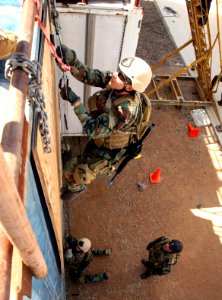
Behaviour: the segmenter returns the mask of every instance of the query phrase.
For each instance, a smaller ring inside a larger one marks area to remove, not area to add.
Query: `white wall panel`
[[[142,8],[137,8],[139,9],[130,10],[128,14],[125,27],[125,31],[124,38],[122,44],[122,48],[121,59],[123,59],[130,56],[135,56],[136,51],[138,43],[139,36],[141,28],[142,20],[143,16],[143,12]]]
[[[94,15],[95,30],[94,35],[93,45],[89,45],[93,52],[93,56],[91,64],[93,67],[104,71],[108,70],[113,72],[117,70],[119,61],[121,55],[122,47],[122,43],[124,34],[125,26],[125,22],[126,16],[120,15]],[[86,94],[87,95],[95,93],[99,88],[89,87]]]
[[[86,24],[86,14],[82,13],[60,13],[61,37],[63,45],[64,44],[70,48],[75,50],[79,59],[83,62],[85,62],[85,46]],[[61,99],[61,117],[62,135],[82,135],[82,126],[80,122],[73,111],[73,107],[67,102]],[[78,81],[68,72],[65,73],[69,78],[69,85],[78,96],[80,96],[83,102],[84,96],[84,84]],[[64,118],[64,113],[67,119],[68,129],[66,128]],[[60,72],[60,77],[62,77],[62,72]]]
[[[126,17],[122,15],[111,16],[101,15],[97,15],[95,25],[96,28],[94,40],[94,55],[93,66],[98,68],[102,70],[107,70],[116,71],[120,57],[122,45],[124,31],[125,25],[124,27],[124,22]]]

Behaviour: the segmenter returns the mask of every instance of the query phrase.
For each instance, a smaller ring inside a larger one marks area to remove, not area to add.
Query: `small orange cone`
[[[189,137],[197,137],[199,134],[199,129],[194,127],[193,127],[191,123],[188,123],[188,127],[189,133],[188,132]]]
[[[150,182],[152,183],[156,183],[154,184],[160,183],[160,168],[158,168],[155,172],[151,173],[150,172],[149,178],[150,176]]]

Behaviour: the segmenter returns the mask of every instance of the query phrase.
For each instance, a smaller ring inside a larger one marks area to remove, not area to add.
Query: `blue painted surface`
[[[21,3],[23,2],[20,0],[0,0],[0,28],[3,29],[14,32],[14,33],[18,33],[21,16],[22,10]]]
[[[59,266],[60,266],[59,257],[56,244],[55,239],[47,209],[44,203],[45,203],[44,197],[42,193],[41,186],[38,180],[37,175],[35,172],[35,168],[32,161],[28,165],[27,192],[27,197],[26,204],[27,212],[35,234],[48,267],[49,274],[44,280],[39,280],[33,277],[32,284],[32,300],[52,300],[62,299],[62,280],[60,271]],[[24,297],[22,299],[28,299],[30,298]]]
[[[22,13],[21,0],[0,0],[0,29],[13,32],[17,34],[18,34],[21,17]],[[6,80],[4,75],[5,63],[7,59],[0,61],[0,98],[2,97],[3,99],[7,98],[8,92],[9,83],[8,80]]]

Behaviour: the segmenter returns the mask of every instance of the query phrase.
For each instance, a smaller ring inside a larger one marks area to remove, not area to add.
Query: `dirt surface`
[[[110,188],[105,178],[99,176],[89,187],[88,191],[79,198],[67,202],[70,228],[71,233],[77,237],[88,237],[92,241],[93,247],[112,248],[112,255],[105,257],[95,257],[88,269],[88,274],[106,271],[109,275],[109,281],[83,285],[71,285],[66,299],[127,300],[136,299],[165,300],[169,299],[178,300],[220,300],[222,293],[221,277],[222,261],[222,249],[220,239],[222,240],[221,179],[221,173],[222,153],[214,135],[211,125],[200,128],[200,135],[195,138],[188,138],[187,122],[193,122],[189,110],[183,108],[179,110],[174,107],[153,106],[151,120],[156,126],[145,143],[141,159],[132,160]],[[162,235],[181,240],[184,245],[184,250],[178,262],[171,273],[165,276],[155,276],[144,281],[139,278],[145,270],[140,260],[147,257],[146,247],[148,242]],[[153,64],[172,51],[174,46],[169,39],[153,2],[142,1],[145,11],[142,32],[143,36],[140,40],[137,55]],[[149,179],[149,174],[158,168],[161,170],[159,184],[150,184]],[[177,63],[182,62],[180,56],[166,65],[167,71]],[[141,193],[137,186],[138,180],[147,185],[147,189]]]

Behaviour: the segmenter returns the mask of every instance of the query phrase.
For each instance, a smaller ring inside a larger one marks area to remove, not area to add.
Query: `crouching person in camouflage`
[[[97,174],[102,174],[109,176],[115,170],[115,166],[123,157],[128,145],[138,141],[144,133],[147,128],[151,110],[151,105],[149,99],[143,93],[152,79],[152,74],[150,66],[143,60],[137,57],[129,57],[122,60],[119,65],[119,70],[113,73],[109,71],[102,71],[88,67],[78,60],[75,50],[71,50],[64,45],[61,48],[57,47],[57,54],[63,57],[65,62],[69,64],[71,68],[70,72],[75,78],[85,84],[103,88],[88,99],[88,105],[89,111],[87,112],[80,99],[69,87],[62,87],[60,93],[62,98],[71,104],[83,127],[84,132],[91,139],[83,154],[69,161],[64,168],[64,180],[63,191],[77,193],[83,190],[96,178]],[[67,199],[64,192],[62,199]]]
[[[67,264],[67,267],[73,282],[88,283],[94,282],[103,281],[108,279],[108,275],[104,272],[93,275],[86,275],[85,273],[88,266],[92,260],[94,255],[99,255],[99,256],[112,254],[110,249],[101,249],[91,248],[91,241],[87,238],[83,238],[78,240],[70,235],[66,239],[66,247],[64,256]]]
[[[164,236],[161,237],[149,243],[146,249],[148,250],[148,260],[142,260],[142,264],[147,268],[146,272],[141,275],[141,279],[145,279],[151,276],[156,275],[164,275],[168,274],[171,270],[173,265],[175,265],[180,255],[179,253],[182,251],[183,247],[182,243],[178,240],[172,240]]]

